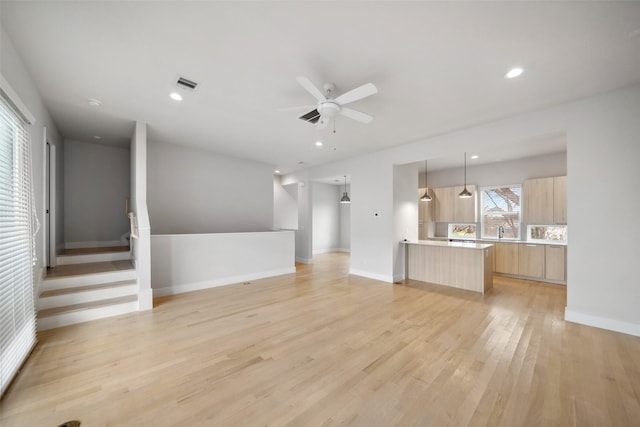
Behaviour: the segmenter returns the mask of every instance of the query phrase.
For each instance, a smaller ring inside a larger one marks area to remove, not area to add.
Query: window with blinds
[[[36,340],[36,315],[34,301],[33,271],[34,255],[34,243],[33,239],[37,221],[34,215],[33,193],[31,177],[31,152],[27,124],[4,97],[0,95],[0,397],[4,393],[15,375],[35,344]]]
[[[517,240],[520,238],[521,221],[521,185],[505,185],[501,186],[485,187],[481,188],[481,234],[483,238],[498,238],[500,227],[502,227],[503,233],[502,238]]]

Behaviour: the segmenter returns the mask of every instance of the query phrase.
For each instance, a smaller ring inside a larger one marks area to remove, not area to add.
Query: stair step
[[[68,325],[132,312],[137,310],[138,303],[137,299],[137,295],[129,295],[120,297],[101,300],[39,310],[38,313],[38,330],[46,330]]]
[[[117,261],[71,265],[61,266],[48,270],[47,275],[42,282],[42,291],[45,292],[60,289],[78,287],[112,282],[132,280],[136,279],[136,272],[130,260],[124,261]]]
[[[43,292],[38,301],[38,306],[41,310],[63,306],[67,306],[101,300],[137,294],[137,282],[133,280],[110,282],[106,283],[50,290]]]
[[[80,255],[101,253],[110,252],[129,252],[129,246],[112,246],[110,247],[102,247],[80,248],[67,248],[62,251],[62,255]]]
[[[89,253],[77,254],[65,254],[56,256],[56,265],[61,266],[75,264],[83,264],[105,262],[125,260],[130,260],[131,256],[129,249],[125,251],[113,251]]]
[[[79,286],[71,288],[64,288],[45,291],[40,294],[40,298],[45,298],[55,296],[68,294],[78,292],[88,291],[120,286],[131,284],[136,284],[136,282],[131,280],[123,280],[125,281],[109,282],[93,285]]]

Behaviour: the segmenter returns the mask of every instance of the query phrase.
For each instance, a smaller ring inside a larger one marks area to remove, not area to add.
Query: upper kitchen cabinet
[[[457,195],[464,190],[464,186],[459,186],[455,187],[454,194],[455,194],[454,203],[454,222],[476,222],[477,196],[477,190],[475,185],[467,185],[467,189],[472,193],[472,197],[468,198],[461,198]]]
[[[554,187],[554,223],[561,224],[567,224],[567,217],[566,213],[567,201],[566,199],[567,195],[567,177],[565,176],[553,177]]]
[[[454,207],[455,187],[443,187],[441,188],[433,188],[434,197],[433,204],[435,201],[434,211],[435,209],[434,216],[435,222],[449,222],[453,221],[454,215]]]
[[[524,221],[528,224],[562,224],[566,223],[566,176],[526,180],[523,184],[523,199]]]
[[[434,207],[434,214],[435,222],[476,222],[477,189],[475,185],[467,185],[467,189],[474,195],[470,198],[462,199],[457,195],[463,190],[463,186],[435,188],[433,190],[435,206]]]

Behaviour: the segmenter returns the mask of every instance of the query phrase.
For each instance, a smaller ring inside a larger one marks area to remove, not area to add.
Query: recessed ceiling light
[[[96,135],[95,134],[94,139],[98,140],[101,139],[101,136]]]
[[[281,173],[281,171],[276,169],[276,170],[273,172],[277,174]]]
[[[321,147],[323,146],[323,142],[321,141],[316,141],[315,144],[317,147]]]
[[[508,79],[511,79],[519,76],[525,71],[521,68],[517,67],[515,68],[513,68],[506,73],[504,77]]]
[[[89,106],[94,107],[100,107],[102,103],[102,102],[96,99],[88,99],[87,101],[89,105]]]
[[[472,154],[471,159],[477,159],[480,157],[477,155],[473,155]]]
[[[169,94],[170,98],[176,101],[180,101],[184,99],[183,98],[180,94],[176,92],[173,92]]]

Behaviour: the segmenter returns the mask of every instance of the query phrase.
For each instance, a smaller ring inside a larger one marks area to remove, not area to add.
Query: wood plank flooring
[[[397,286],[347,274],[349,257],[343,253],[314,256],[314,265],[299,265],[296,274],[157,299],[154,310],[80,324],[40,333],[38,345],[0,404],[0,426],[55,426],[70,419],[82,420],[82,426],[487,426],[635,426],[640,421],[640,338],[565,322],[562,315],[566,302],[565,287],[496,277],[494,287],[487,295],[411,281]]]

